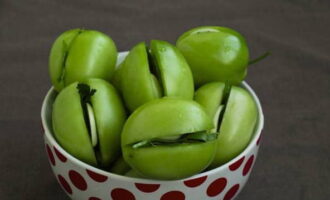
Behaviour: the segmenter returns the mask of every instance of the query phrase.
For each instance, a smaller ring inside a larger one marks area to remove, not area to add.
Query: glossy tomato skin
[[[120,155],[120,136],[121,130],[126,118],[125,110],[117,93],[113,86],[107,82],[101,79],[89,79],[81,83],[88,84],[91,88],[96,90],[95,94],[91,97],[91,105],[93,109],[96,122],[98,138],[98,152],[93,148],[91,140],[84,116],[79,93],[77,88],[78,82],[73,83],[62,90],[56,98],[53,107],[52,120],[53,124],[54,136],[62,147],[72,155],[85,162],[94,166],[107,167]]]
[[[221,125],[217,141],[218,145],[216,154],[214,159],[210,166],[212,168],[217,167],[231,160],[244,150],[250,141],[253,134],[256,123],[257,123],[258,115],[257,107],[251,95],[244,89],[236,86],[232,86]],[[216,104],[220,105],[221,99],[215,96],[219,96],[223,97],[224,86],[225,84],[221,82],[216,82],[214,83],[210,83],[203,86],[196,91],[195,100],[203,106],[208,112],[207,112],[213,119],[217,108]],[[214,98],[208,98],[210,97],[216,97]]]
[[[175,146],[160,146],[149,148],[142,148],[136,149],[128,148],[125,150],[125,154],[130,163],[132,167],[136,172],[144,177],[148,178],[166,180],[175,180],[185,178],[196,174],[206,169],[212,160],[213,159],[216,145],[216,141],[212,141],[207,143],[195,144],[183,144]]]
[[[112,39],[106,35],[100,32],[92,30],[72,29],[61,34],[54,42],[51,49],[49,59],[49,72],[53,86],[58,91],[62,90],[66,86],[77,81],[82,81],[91,78],[101,78],[110,81],[114,71],[117,58],[117,49]]]
[[[150,48],[149,50],[144,42],[142,42],[133,47],[121,65],[115,72],[115,76],[112,80],[115,85],[120,91],[129,110],[132,112],[137,108],[147,102],[164,96],[177,97],[190,100],[193,99],[194,89],[193,77],[190,69],[185,59],[177,48],[167,42],[158,40],[152,40],[150,44]],[[150,54],[149,56],[148,53],[150,49]]]
[[[215,115],[217,110],[221,103],[223,98],[224,98],[224,93],[225,83],[213,82],[204,85],[198,89],[195,93],[194,100],[204,107],[205,110],[208,115],[213,119]]]
[[[216,81],[220,81],[224,82],[227,81],[232,84],[239,84],[245,77],[247,73],[247,67],[249,60],[249,52],[247,44],[243,36],[234,30],[226,27],[210,26],[204,26],[200,27],[194,28],[186,32],[178,38],[176,44],[186,59],[191,68],[196,86],[200,86],[206,83]]]
[[[170,145],[162,145],[137,148],[133,148],[132,144],[145,140],[173,136],[178,136],[182,134],[213,129],[213,125],[211,120],[200,105],[193,101],[167,97],[149,102],[138,108],[128,119],[124,126],[122,134],[122,147],[124,159],[132,168],[136,172],[147,178],[172,180],[187,177],[193,175],[202,171],[212,162],[216,148],[216,140],[203,143],[185,143]]]
[[[194,90],[194,86],[192,73],[185,59],[179,50],[174,46],[165,41],[157,40],[152,40],[150,44],[150,50],[153,55],[155,62],[155,64],[158,69],[164,96],[173,97],[178,97],[189,100],[193,100]]]

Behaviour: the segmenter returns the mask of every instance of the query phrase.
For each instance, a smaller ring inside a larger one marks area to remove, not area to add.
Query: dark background
[[[267,50],[272,51],[272,56],[250,68],[247,80],[260,97],[264,110],[266,120],[261,149],[253,172],[247,185],[239,196],[238,200],[291,200],[295,199],[304,200],[314,199],[321,200],[329,199],[330,171],[330,134],[329,130],[330,116],[329,112],[330,98],[330,0],[222,0],[212,1],[200,0],[172,1],[140,0],[136,1],[92,0],[48,0],[0,0],[0,164],[0,199],[57,200],[67,198],[53,176],[44,149],[40,121],[40,109],[43,98],[50,86],[48,74],[48,53],[54,39],[65,30],[78,27],[100,30],[110,35],[116,43],[119,50],[127,50],[140,41],[154,39],[161,39],[174,42],[179,35],[190,28],[201,25],[218,25],[231,27],[242,33],[246,38],[250,47],[251,57],[255,57]]]

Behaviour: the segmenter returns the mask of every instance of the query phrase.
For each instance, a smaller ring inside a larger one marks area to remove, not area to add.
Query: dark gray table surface
[[[280,200],[327,200],[330,195],[330,144],[330,108],[330,0],[231,0],[206,1],[201,0],[179,1],[163,1],[141,0],[137,1],[101,0],[50,1],[40,0],[1,0],[0,5],[0,182],[0,200],[15,199],[33,200],[44,199],[68,199],[52,175],[44,149],[40,125],[40,109],[43,98],[50,86],[47,63],[50,46],[58,34],[67,29],[78,27],[100,30],[110,35],[116,43],[119,50],[126,50],[138,42],[153,39],[162,39],[174,42],[181,33],[190,28],[201,25],[217,25],[228,26],[238,30],[247,38],[250,48],[252,58],[268,50],[272,51],[272,56],[250,68],[247,79],[260,97],[265,113],[265,125],[260,153],[248,184],[239,196],[238,200],[253,200],[257,199]]]

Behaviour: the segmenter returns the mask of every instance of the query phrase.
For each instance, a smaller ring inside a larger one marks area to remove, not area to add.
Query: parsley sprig
[[[97,89],[91,89],[89,85],[83,83],[79,83],[77,86],[78,91],[80,95],[81,105],[82,106],[85,123],[90,134],[91,129],[89,121],[87,104],[91,104],[91,97],[95,94],[96,90]]]

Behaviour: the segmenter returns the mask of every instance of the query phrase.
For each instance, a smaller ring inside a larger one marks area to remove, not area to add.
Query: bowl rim
[[[47,109],[50,105],[50,99],[52,95],[56,92],[53,86],[48,91],[42,103],[41,114],[41,118],[42,126],[44,130],[44,137],[46,137],[53,147],[54,147],[69,160],[80,167],[97,173],[101,175],[118,179],[121,181],[128,182],[161,183],[175,182],[193,179],[214,174],[226,168],[227,168],[238,160],[244,155],[248,154],[255,146],[260,136],[264,126],[264,117],[261,104],[259,99],[252,88],[244,81],[243,81],[241,85],[244,88],[250,93],[257,106],[258,114],[257,126],[255,129],[253,136],[248,145],[242,152],[226,163],[218,167],[183,179],[171,180],[162,180],[152,179],[134,178],[112,173],[98,168],[83,162],[73,156],[63,149],[57,142],[51,133],[50,128],[47,124],[46,119],[46,113]],[[119,52],[117,57],[125,57],[128,52],[126,51],[124,52]]]

